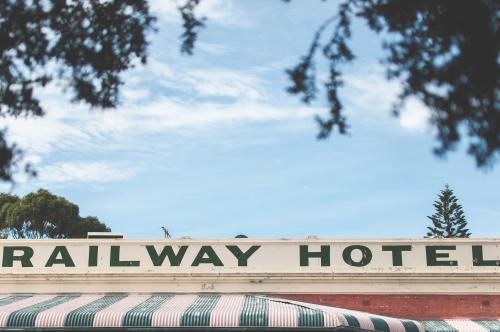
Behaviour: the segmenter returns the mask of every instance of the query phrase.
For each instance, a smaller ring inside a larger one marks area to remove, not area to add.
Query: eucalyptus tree
[[[0,194],[0,225],[4,237],[21,238],[86,238],[87,232],[94,231],[109,231],[109,228],[95,217],[81,217],[79,214],[79,207],[75,204],[60,196],[55,195],[44,189],[39,189],[38,191],[28,194],[21,198],[14,195],[4,194]]]

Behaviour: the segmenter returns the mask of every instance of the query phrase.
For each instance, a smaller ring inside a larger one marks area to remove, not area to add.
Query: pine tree
[[[453,190],[446,184],[444,189],[440,193],[437,200],[433,204],[436,211],[433,215],[427,217],[433,222],[433,227],[427,227],[429,231],[426,237],[453,238],[457,237],[464,238],[468,238],[471,234],[467,226],[467,221],[461,205],[459,204],[458,200],[455,196]]]

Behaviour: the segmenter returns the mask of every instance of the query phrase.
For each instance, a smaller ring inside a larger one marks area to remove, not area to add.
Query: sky
[[[332,135],[328,140],[316,140],[318,129],[313,117],[328,110],[322,94],[309,106],[285,92],[289,82],[285,71],[295,65],[308,48],[315,31],[336,9],[336,1],[295,0],[288,4],[278,0],[204,0],[197,14],[207,17],[206,28],[201,31],[192,56],[180,55],[181,22],[172,0],[151,1],[153,14],[158,17],[157,32],[152,35],[147,66],[138,66],[124,75],[121,104],[116,109],[103,111],[71,103],[61,84],[53,84],[38,92],[47,113],[44,118],[4,119],[9,135],[25,152],[25,160],[34,165],[39,175],[34,180],[18,174],[14,188],[3,184],[3,190],[20,196],[42,187],[79,205],[81,216],[93,215],[127,238],[163,238],[162,226],[167,227],[174,237],[226,238],[241,234],[258,238],[303,238],[313,235],[322,238],[422,238],[431,224],[427,217],[433,213],[432,203],[447,182],[463,206],[473,237],[497,237],[500,232],[500,176],[498,166],[485,170],[478,169],[463,144],[444,159],[433,156],[434,132],[428,123],[429,111],[417,100],[410,100],[400,118],[391,115],[390,107],[400,88],[398,82],[385,81],[380,37],[370,32],[361,21],[355,24],[352,46],[357,58],[354,64],[344,67],[345,85],[341,93],[350,127],[349,136]]]

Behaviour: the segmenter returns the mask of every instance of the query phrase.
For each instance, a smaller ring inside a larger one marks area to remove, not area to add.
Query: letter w
[[[180,265],[188,247],[189,246],[180,246],[177,254],[175,254],[171,246],[164,246],[164,247],[160,255],[158,253],[153,245],[145,245],[151,260],[154,266],[161,266],[164,261],[167,255],[171,266],[178,266]]]

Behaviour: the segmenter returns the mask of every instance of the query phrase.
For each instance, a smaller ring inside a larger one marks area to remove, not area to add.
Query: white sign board
[[[41,277],[48,286],[55,283],[64,289],[72,283],[78,287],[116,290],[121,285],[126,288],[132,283],[140,290],[181,291],[185,288],[192,291],[224,289],[232,286],[257,292],[282,291],[288,289],[282,285],[291,285],[290,290],[304,289],[335,291],[343,284],[347,290],[358,287],[365,290],[371,288],[385,292],[408,286],[423,291],[427,282],[428,290],[433,292],[436,285],[443,281],[446,290],[456,281],[462,280],[461,290],[469,291],[473,288],[482,292],[486,286],[489,292],[500,291],[497,280],[500,273],[500,240],[494,239],[471,240],[467,239],[444,240],[278,240],[230,239],[230,240],[6,240],[0,241],[0,257],[2,277],[0,281],[0,292],[4,286],[37,284],[40,288]],[[416,288],[411,283],[423,280],[423,284]],[[147,284],[153,283],[150,288],[139,285],[141,281]]]

